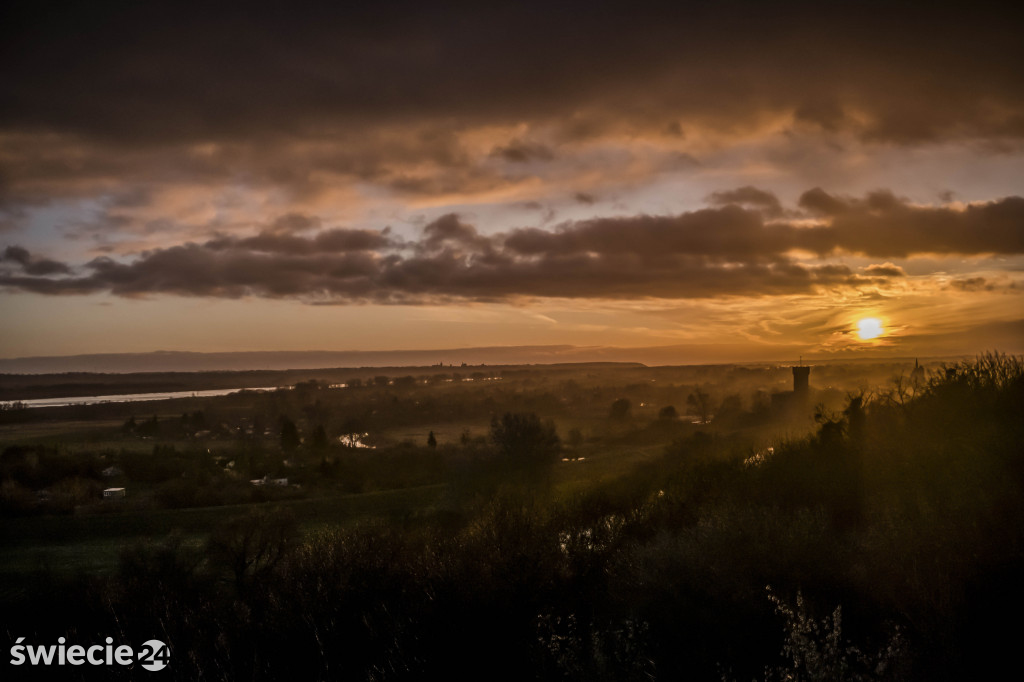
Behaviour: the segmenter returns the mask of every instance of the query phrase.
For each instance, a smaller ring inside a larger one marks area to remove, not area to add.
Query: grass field
[[[57,516],[8,517],[0,520],[0,579],[5,595],[18,590],[34,573],[44,569],[58,575],[104,574],[114,570],[122,551],[135,545],[159,542],[173,532],[179,533],[187,544],[202,545],[213,528],[227,520],[246,513],[258,505],[241,504],[187,509],[125,511]],[[443,503],[446,487],[442,484],[348,495],[338,495],[264,503],[273,507],[286,507],[294,513],[303,532],[309,533],[328,527],[346,527],[375,520],[394,521],[430,513]],[[581,458],[577,461],[560,462],[555,469],[553,482],[560,495],[571,496],[591,486],[620,476],[640,462],[656,458],[663,452],[663,444],[624,444],[599,448],[583,445],[578,452],[565,454]],[[102,428],[95,423],[43,424],[26,430],[17,439],[3,438],[8,442],[47,442],[70,440],[85,434],[102,435]],[[464,429],[450,427],[438,431],[438,436],[456,440]],[[398,439],[421,435],[410,430],[388,435]],[[484,435],[478,426],[470,435]]]
[[[138,544],[159,542],[173,532],[180,533],[186,543],[200,546],[219,523],[248,512],[257,505],[247,504],[175,510],[158,510],[66,516],[46,516],[3,519],[0,523],[0,586],[4,597],[16,592],[35,573],[43,569],[59,575],[102,574],[114,569],[123,550]],[[398,521],[433,510],[443,497],[445,485],[434,485],[406,489],[266,503],[275,508],[286,508],[295,514],[303,533],[311,533],[326,528],[342,528],[373,521]]]

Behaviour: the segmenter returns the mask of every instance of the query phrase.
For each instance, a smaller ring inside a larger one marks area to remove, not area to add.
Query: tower
[[[809,380],[810,366],[802,366],[802,357],[801,364],[792,368],[793,378],[793,393],[799,395],[806,395],[809,391]]]
[[[915,359],[915,366],[911,373],[911,385],[916,389],[920,387],[924,384],[925,373],[924,368],[920,366],[917,359]]]

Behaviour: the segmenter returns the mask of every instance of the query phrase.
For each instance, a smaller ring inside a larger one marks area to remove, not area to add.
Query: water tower
[[[809,380],[810,366],[802,366],[802,359],[801,357],[800,364],[792,368],[793,378],[793,390],[794,394],[804,396],[809,392]]]

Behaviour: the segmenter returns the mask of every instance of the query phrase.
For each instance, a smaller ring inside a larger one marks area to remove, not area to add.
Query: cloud
[[[318,228],[321,223],[320,219],[316,216],[311,216],[293,212],[282,215],[273,220],[267,231],[273,233],[284,233],[288,234],[298,232],[302,232]]]
[[[985,278],[979,277],[960,278],[950,281],[948,286],[954,289],[971,292],[974,291],[991,291],[996,287]]]
[[[0,263],[5,261],[15,263],[28,275],[35,276],[45,276],[59,274],[71,274],[71,269],[65,264],[54,260],[34,258],[24,247],[14,246],[7,246],[0,258]]]
[[[150,2],[131,7],[102,0],[53,9],[44,3],[20,3],[0,21],[0,39],[7,53],[0,102],[0,202],[19,204],[110,190],[109,182],[222,183],[314,193],[338,183],[360,181],[411,193],[452,193],[479,183],[491,188],[508,178],[480,170],[496,157],[514,166],[531,162],[562,163],[589,142],[665,146],[681,164],[694,161],[684,145],[714,135],[742,138],[772,122],[795,137],[826,133],[895,146],[977,140],[1013,146],[1024,140],[1024,109],[1019,32],[1013,22],[994,21],[982,7],[917,9],[867,1],[853,17],[843,5],[720,3],[647,3],[597,10],[583,2],[428,7],[409,0],[379,6],[344,3],[281,12],[252,6],[244,14],[207,4],[187,12],[188,3]]]
[[[890,262],[882,264],[873,264],[863,268],[864,273],[869,276],[888,277],[906,277],[906,273],[903,268]]]
[[[526,163],[532,161],[549,161],[555,158],[554,152],[548,147],[540,144],[527,142],[519,140],[514,140],[507,145],[495,147],[491,152],[491,156],[500,158],[515,163]]]
[[[719,191],[712,193],[708,198],[709,203],[716,205],[738,204],[762,209],[767,216],[774,217],[782,214],[782,207],[780,201],[773,193],[750,186],[745,186],[733,190]]]
[[[807,193],[831,207],[832,215],[808,227],[805,215],[794,222],[766,221],[762,211],[738,207],[729,197],[755,198],[757,206],[772,205],[761,193],[743,191],[716,193],[711,200],[725,205],[668,216],[639,215],[568,222],[549,230],[532,227],[486,236],[457,214],[445,214],[424,226],[418,241],[394,239],[389,230],[327,229],[303,236],[266,230],[250,237],[225,237],[148,251],[126,262],[103,256],[83,265],[86,275],[74,277],[68,265],[35,258],[19,246],[7,246],[2,260],[16,264],[22,273],[0,272],[0,287],[51,294],[109,292],[125,296],[163,294],[236,298],[252,296],[326,302],[424,303],[451,300],[495,301],[519,297],[607,298],[618,299],[762,296],[818,292],[828,287],[876,288],[907,274],[893,262],[865,266],[859,275],[842,262],[829,262],[830,254],[847,253],[875,256],[924,254],[1024,253],[1024,199],[1016,197],[958,208],[914,206],[888,192],[873,192],[862,198],[835,198],[820,190]],[[967,279],[950,284],[965,291],[984,287],[984,280]],[[794,252],[818,253],[818,262],[797,261]]]
[[[1016,155],[1024,145],[1024,108],[1019,37],[1011,22],[993,22],[979,7],[967,12],[935,8],[926,13],[869,1],[853,16],[841,5],[729,3],[605,5],[576,2],[426,7],[408,0],[375,5],[344,3],[279,12],[254,6],[241,15],[226,8],[154,1],[132,6],[98,0],[85,6],[20,3],[0,21],[0,40],[8,54],[0,97],[0,230],[33,229],[44,205],[76,212],[79,234],[167,233],[178,224],[176,239],[201,239],[202,207],[181,207],[181,195],[205,194],[203,207],[223,215],[222,233],[263,218],[238,215],[244,208],[291,215],[267,232],[312,232],[340,218],[350,222],[444,206],[537,200],[573,216],[586,215],[587,197],[623,203],[623,214],[652,206],[671,212],[686,204],[661,196],[664,179],[697,179],[698,197],[709,188],[699,178],[721,177],[746,161],[757,173],[744,173],[737,185],[769,178],[782,197],[786,177],[838,184],[836,166],[857,174],[857,159],[904,153],[903,147],[953,148],[975,161],[997,145]],[[780,218],[777,204],[765,190],[747,185],[713,198]],[[320,225],[302,222],[328,203],[339,208]],[[107,207],[102,220],[87,220],[98,204]],[[374,214],[381,202],[405,205]]]
[[[464,222],[455,214],[446,214],[424,226],[421,246],[428,251],[435,251],[446,245],[485,249],[489,248],[489,240],[479,235],[475,227]]]
[[[424,6],[410,1],[360,7],[338,4],[280,12],[252,7],[244,14],[203,4],[201,18],[176,3],[158,1],[130,8],[102,1],[54,12],[28,2],[7,13],[3,40],[19,58],[8,65],[0,125],[69,131],[89,137],[144,142],[240,138],[276,129],[307,130],[363,125],[379,119],[519,120],[562,117],[593,107],[665,126],[717,116],[728,122],[755,120],[765,109],[795,112],[798,119],[827,128],[854,126],[865,136],[910,143],[944,134],[1022,135],[1018,34],[1012,22],[992,21],[988,11],[932,7],[928,12],[867,1],[853,17],[845,8],[791,1],[766,7],[753,3],[688,6],[642,3],[594,11],[589,3]]]
[[[768,264],[742,264],[729,268],[716,267],[697,258],[671,257],[654,264],[634,256],[588,258],[580,255],[553,256],[537,260],[497,258],[482,262],[448,251],[404,258],[397,256],[377,257],[367,254],[273,255],[242,251],[216,251],[193,244],[156,251],[125,265],[104,257],[85,265],[91,275],[75,278],[0,276],[0,286],[47,294],[68,294],[106,291],[123,296],[163,294],[233,298],[251,296],[344,302],[419,303],[459,300],[493,301],[514,297],[679,298],[730,295],[768,295],[811,291],[817,285],[858,285],[858,277],[843,265],[806,266],[784,261]]]
[[[368,251],[386,248],[393,245],[387,230],[379,232],[368,230],[344,229],[331,229],[322,231],[311,237],[301,237],[269,231],[262,232],[255,236],[246,238],[224,237],[214,239],[205,243],[206,248],[214,251],[237,250],[245,250],[257,252],[298,255],[355,251]]]
[[[847,204],[839,199],[835,198],[820,188],[814,188],[803,193],[800,197],[798,203],[800,207],[808,211],[829,216],[834,216],[844,212],[847,208]]]
[[[930,253],[945,254],[1016,254],[1024,252],[1024,198],[1015,196],[998,200],[967,205],[963,210],[947,207],[915,206],[887,191],[872,192],[862,199],[834,197],[819,189],[814,189],[800,197],[800,206],[829,217],[828,225],[805,232],[804,247],[822,254],[838,249],[870,256],[904,258],[914,254]]]

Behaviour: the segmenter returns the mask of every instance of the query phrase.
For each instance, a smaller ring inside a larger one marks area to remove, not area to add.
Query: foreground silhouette
[[[171,537],[164,544],[125,551],[117,572],[107,577],[64,578],[42,572],[24,593],[8,597],[0,618],[7,634],[47,642],[94,633],[160,634],[175,652],[164,676],[177,679],[417,679],[444,675],[454,679],[957,679],[989,677],[1014,656],[1016,633],[1001,617],[1024,607],[1024,423],[1024,367],[1019,359],[991,354],[933,374],[914,396],[853,396],[842,412],[820,414],[816,433],[757,454],[735,451],[727,435],[700,432],[677,441],[661,456],[567,497],[536,476],[504,476],[502,472],[552,467],[560,444],[553,428],[532,415],[510,413],[492,423],[492,443],[465,442],[477,455],[473,465],[452,471],[452,488],[483,492],[448,496],[430,512],[395,521],[303,535],[292,517],[265,511],[225,522],[203,547]],[[125,670],[109,670],[102,677],[129,679]]]

